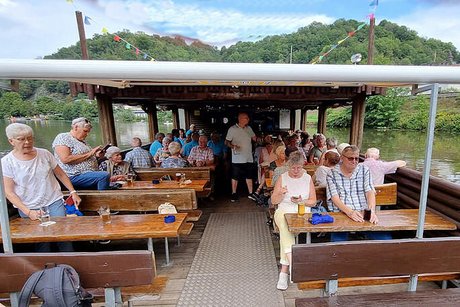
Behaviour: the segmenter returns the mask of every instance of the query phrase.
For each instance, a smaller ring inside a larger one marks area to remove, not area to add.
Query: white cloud
[[[435,6],[430,9],[419,9],[415,10],[411,13],[393,20],[395,22],[399,24],[404,25],[418,32],[420,36],[439,39],[445,42],[452,42],[457,49],[460,50],[460,35],[458,35],[458,30],[460,26],[460,3],[456,2],[455,4],[447,5],[439,5]]]

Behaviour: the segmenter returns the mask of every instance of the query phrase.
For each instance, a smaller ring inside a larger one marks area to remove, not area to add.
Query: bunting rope
[[[113,35],[113,40],[116,42],[122,42],[125,44],[125,48],[128,50],[134,50],[134,51],[136,55],[140,55],[142,52],[143,59],[147,60],[148,59],[151,61],[157,61],[153,57],[146,52],[140,49],[136,46],[132,44],[118,35],[110,33],[107,28],[103,26],[101,32],[108,35]],[[87,25],[91,25],[91,22],[98,24],[95,20],[90,17],[86,15],[84,15],[84,24]],[[77,11],[81,11],[75,5],[74,0],[66,0],[67,3],[72,4]]]
[[[311,64],[315,64],[319,63],[335,49],[351,37],[352,37],[367,24],[367,21],[360,24],[359,24],[357,28],[354,30],[350,32],[348,32],[347,36],[343,39],[338,41],[336,44],[332,45],[328,51],[320,55],[315,57],[310,63]],[[371,20],[375,18],[375,14],[378,4],[378,0],[371,0],[370,4],[369,5],[370,9],[370,13],[365,17],[370,20]]]

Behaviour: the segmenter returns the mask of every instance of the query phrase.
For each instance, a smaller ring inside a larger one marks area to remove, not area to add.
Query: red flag
[[[121,40],[119,36],[117,35],[115,35],[114,38],[115,41],[118,42]]]

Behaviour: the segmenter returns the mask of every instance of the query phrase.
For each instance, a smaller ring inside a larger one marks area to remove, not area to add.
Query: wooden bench
[[[427,276],[437,276],[436,281],[441,277],[448,278],[459,275],[460,269],[460,237],[451,237],[447,238],[413,239],[406,239],[382,241],[361,241],[329,243],[305,244],[294,245],[292,249],[292,282],[306,282],[325,281],[325,294],[331,296],[335,295],[339,287],[346,286],[348,281],[355,279],[361,279],[360,285],[374,285],[379,279],[383,279],[386,285],[393,277],[406,282],[410,275],[421,274],[419,280],[430,280]],[[388,301],[397,296],[403,303],[417,297],[423,299],[423,305],[430,306],[438,306],[435,300],[440,298],[445,303],[450,296],[449,292],[437,291],[438,297],[426,297],[422,294],[416,294],[412,292],[400,293],[377,294],[378,300],[385,297]],[[296,306],[337,306],[341,305],[346,306],[347,296],[340,296],[332,299],[328,297],[296,300]],[[373,305],[376,294],[361,294],[358,301]],[[457,298],[460,294],[455,292]]]
[[[47,253],[0,254],[0,261],[2,264],[0,267],[0,293],[11,293],[20,292],[24,284],[30,275],[36,271],[44,269],[46,264],[52,263],[61,264],[67,264],[75,268],[80,277],[80,282],[83,287],[91,292],[91,288],[104,288],[106,306],[122,306],[121,287],[147,285],[151,284],[156,274],[154,254],[149,251],[121,251],[117,252]]]
[[[386,183],[388,184],[377,185],[374,187],[376,192],[376,206],[391,205],[396,205],[397,201],[397,183]],[[326,202],[327,200],[326,187],[316,187],[315,189],[317,200],[323,201],[323,206],[327,206]],[[269,208],[269,218],[273,219],[275,211],[275,208]],[[274,227],[273,233],[280,233],[275,223],[273,223]]]
[[[180,212],[188,213],[187,221],[198,221],[202,214],[202,210],[197,210],[197,199],[195,191],[192,189],[183,188],[185,189],[179,189],[139,190],[108,190],[102,191],[86,190],[82,190],[78,192],[82,200],[80,207],[80,211],[90,211],[95,212],[103,205],[109,205],[112,211],[129,212],[148,212],[157,211],[160,204],[167,202],[171,203],[176,206],[176,209]]]
[[[186,167],[184,168],[146,168],[136,169],[137,180],[144,181],[151,181],[154,179],[158,179],[164,176],[170,176],[174,180],[176,173],[184,173],[186,178],[191,180],[198,179],[208,180],[209,184],[211,180],[211,167]],[[209,185],[204,191],[196,193],[198,197],[208,197],[211,192],[211,188]]]

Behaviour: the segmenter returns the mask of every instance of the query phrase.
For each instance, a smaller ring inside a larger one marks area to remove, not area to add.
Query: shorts
[[[232,174],[231,179],[235,180],[248,179],[252,179],[253,177],[252,175],[253,163],[232,163]]]

